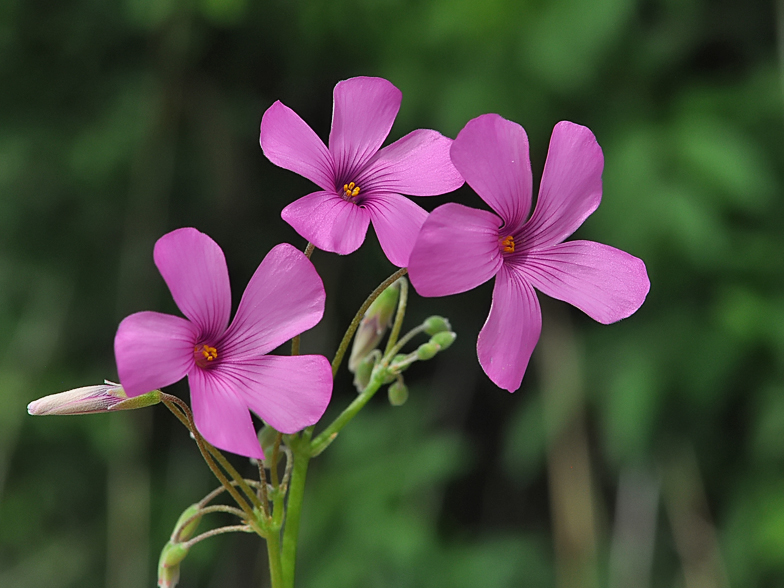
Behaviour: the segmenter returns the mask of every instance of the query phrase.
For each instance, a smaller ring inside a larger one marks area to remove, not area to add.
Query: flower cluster
[[[401,92],[386,79],[361,77],[338,82],[334,90],[332,126],[327,146],[295,112],[277,100],[263,115],[259,143],[269,161],[313,181],[319,188],[284,207],[281,218],[312,245],[326,251],[347,255],[360,247],[371,223],[382,249],[392,265],[407,268],[414,288],[422,296],[443,296],[465,292],[495,277],[491,310],[477,340],[478,361],[491,380],[508,391],[518,390],[541,329],[541,313],[535,289],[575,306],[599,322],[610,323],[629,316],[641,306],[650,287],[644,262],[622,251],[593,241],[565,241],[599,205],[602,189],[603,154],[589,128],[563,121],[554,128],[533,214],[532,175],[524,128],[493,113],[470,120],[454,141],[433,130],[418,129],[383,148],[401,104]],[[279,244],[267,254],[252,277],[231,323],[231,296],[227,266],[221,249],[210,237],[190,227],[165,234],[155,245],[153,258],[183,317],[142,311],[121,321],[114,346],[120,384],[80,389],[29,406],[35,414],[90,412],[125,408],[129,401],[188,377],[194,423],[200,434],[216,447],[253,458],[264,458],[251,411],[276,431],[290,435],[319,422],[331,398],[332,364],[322,355],[279,357],[268,352],[319,323],[324,311],[325,291],[321,280],[309,258],[289,244]],[[389,327],[397,292],[384,314],[374,306],[366,316],[349,366],[355,372]],[[448,202],[429,213],[405,196],[436,196],[459,188],[465,181],[493,212]],[[448,346],[455,336],[449,331],[409,356],[399,356],[398,368]],[[395,385],[397,404],[405,400],[401,379]],[[155,393],[139,404],[158,402],[160,396]]]

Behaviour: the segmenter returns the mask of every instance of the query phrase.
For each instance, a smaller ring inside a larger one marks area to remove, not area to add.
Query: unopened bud
[[[153,405],[161,402],[161,391],[155,390],[132,398],[128,397],[120,385],[108,381],[101,385],[83,387],[43,397],[28,404],[28,413],[32,415],[76,415],[135,409]]]
[[[425,320],[423,324],[425,333],[432,336],[443,331],[451,331],[451,326],[447,318],[435,315],[437,316],[432,316]]]
[[[277,439],[278,431],[268,425],[264,425],[258,432],[258,438],[262,449],[263,459],[270,459],[274,450],[274,446]],[[265,465],[269,467],[270,463]],[[279,460],[281,456],[279,453]]]
[[[361,393],[367,386],[371,378],[373,370],[381,353],[376,350],[374,350],[359,362],[354,371],[355,376],[353,382],[358,392]]]
[[[369,307],[362,318],[354,339],[352,350],[348,363],[348,367],[351,372],[355,372],[360,362],[376,348],[391,324],[398,301],[401,280],[406,279],[401,277],[382,292]]]
[[[402,406],[407,400],[409,395],[408,388],[402,380],[399,379],[391,384],[388,389],[388,397],[389,401],[392,406]]]
[[[184,511],[179,518],[175,526],[175,529],[172,535],[172,541],[177,542],[183,542],[192,538],[201,520],[201,508],[199,504],[193,504]]]
[[[164,547],[159,558],[158,571],[158,584],[159,588],[175,588],[179,581],[180,573],[180,564],[187,554],[189,549],[185,544],[168,542]]]
[[[432,342],[425,343],[419,346],[416,351],[417,358],[420,360],[428,360],[432,358],[437,354],[441,347],[438,344],[431,341]]]
[[[436,334],[432,337],[430,341],[440,346],[440,350],[444,350],[450,347],[456,338],[456,333],[449,331],[443,331]]]

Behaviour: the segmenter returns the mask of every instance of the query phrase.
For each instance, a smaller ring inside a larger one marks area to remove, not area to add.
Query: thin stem
[[[267,482],[265,468],[262,460],[258,462],[259,475],[261,484],[257,494],[263,505],[265,515],[269,516],[269,502],[267,490]]]
[[[398,301],[398,305],[393,326],[388,339],[386,347],[385,346],[384,356],[388,355],[393,346],[396,344],[402,325],[405,314],[407,304],[408,292],[408,281],[404,279],[400,281],[400,289]]]
[[[409,342],[412,338],[421,333],[425,330],[425,325],[420,325],[414,328],[401,338],[396,345],[389,350],[386,351],[385,355],[391,359],[401,351],[405,344]]]
[[[333,377],[337,372],[351,340],[362,318],[369,307],[382,292],[399,278],[407,273],[407,268],[401,268],[390,276],[383,282],[371,293],[357,312],[344,335],[332,362]]]
[[[384,365],[381,370],[377,367],[367,386],[335,420],[311,442],[311,454],[314,456],[322,452],[332,441],[342,429],[359,411],[372,397],[383,384],[383,379],[381,375],[386,370]]]
[[[314,243],[308,242],[304,251],[304,255],[309,259],[310,259],[315,247]]]
[[[298,536],[307,470],[309,461],[311,457],[307,440],[300,439],[300,446],[294,448],[294,455],[290,481],[285,525],[283,536],[282,560],[284,584],[285,588],[293,588]]]
[[[210,530],[205,532],[182,544],[185,549],[189,549],[197,543],[205,539],[221,534],[231,532],[254,532],[254,529],[247,525],[231,525]]]
[[[205,441],[207,448],[211,454],[250,499],[255,508],[262,509],[263,505],[256,495],[256,493],[252,491],[244,479],[228,461],[219,450],[207,442]]]
[[[183,529],[184,529],[197,518],[201,518],[204,514],[208,514],[212,512],[223,512],[235,515],[242,520],[245,520],[245,514],[242,510],[226,505],[213,505],[202,508],[196,513],[182,522],[172,535],[171,540],[173,542],[180,542],[180,535]]]
[[[246,515],[248,521],[255,521],[255,516],[251,507],[242,497],[220,470],[212,459],[205,445],[205,442],[197,430],[194,423],[189,407],[177,397],[166,394],[162,394],[162,400],[167,407],[190,431],[206,463],[216,477]]]

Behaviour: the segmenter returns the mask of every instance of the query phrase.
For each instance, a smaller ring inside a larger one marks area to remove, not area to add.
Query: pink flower
[[[314,132],[294,111],[277,101],[263,115],[260,131],[260,143],[264,153],[274,164],[304,176],[322,188],[303,197],[284,208],[281,217],[303,237],[322,250],[343,254],[354,252],[364,241],[368,226],[372,222],[382,248],[389,260],[400,268],[405,266],[419,230],[427,215],[426,211],[401,195],[432,196],[455,190],[463,184],[463,180],[452,164],[449,153],[452,140],[433,130],[416,130],[383,149],[379,149],[389,133],[400,106],[402,94],[393,84],[381,78],[359,77],[339,82],[335,87],[332,125],[328,149]]]
[[[477,340],[479,362],[492,381],[510,392],[518,389],[541,331],[541,312],[534,287],[550,296],[570,303],[601,323],[608,324],[630,316],[640,307],[651,287],[643,261],[617,249],[590,241],[565,241],[601,203],[603,155],[590,129],[564,121],[554,127],[536,207],[529,219],[532,200],[532,179],[526,134],[522,127],[497,115],[488,113],[470,121],[456,138],[451,149],[452,162],[475,191],[497,214],[452,203],[436,208],[425,221],[410,258],[409,271],[411,282],[422,296],[442,296],[467,291],[496,276],[490,312]]]
[[[155,245],[154,260],[178,307],[187,319],[155,312],[140,312],[125,318],[119,326],[115,339],[115,353],[120,380],[127,395],[133,397],[171,384],[188,375],[194,419],[199,432],[214,446],[248,457],[263,458],[249,409],[278,431],[293,433],[317,422],[325,411],[331,395],[332,377],[330,362],[322,356],[301,356],[289,357],[265,355],[287,340],[317,324],[323,315],[325,296],[322,282],[309,260],[291,245],[281,244],[271,250],[254,273],[244,293],[233,321],[230,326],[231,296],[227,266],[222,250],[210,237],[192,228],[183,228],[164,235]]]

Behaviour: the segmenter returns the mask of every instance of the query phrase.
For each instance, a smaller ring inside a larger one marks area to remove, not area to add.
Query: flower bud
[[[190,549],[183,544],[168,542],[164,547],[159,558],[158,571],[158,584],[159,588],[175,588],[179,581],[180,573],[180,564],[187,554]]]
[[[172,535],[172,541],[177,542],[181,542],[186,541],[192,538],[202,518],[200,514],[201,508],[199,504],[193,504],[183,512],[176,523],[174,532]]]
[[[265,424],[258,432],[258,439],[261,446],[264,459],[271,459],[278,432],[277,430]]]
[[[424,321],[423,325],[425,333],[432,336],[443,331],[451,331],[451,326],[447,318],[435,315],[430,317]]]
[[[417,359],[422,360],[428,360],[432,358],[437,354],[441,347],[436,343],[431,341],[421,345],[417,348],[416,353]]]
[[[161,402],[161,392],[156,390],[131,398],[126,395],[122,387],[118,384],[106,381],[103,385],[89,386],[79,388],[43,397],[28,404],[28,413],[32,415],[74,415],[100,413],[112,411],[135,409],[153,405]]]
[[[389,401],[392,406],[402,406],[407,400],[409,395],[408,388],[400,378],[389,386],[388,391],[388,397]]]
[[[400,285],[400,280],[405,279],[401,277],[382,292],[370,306],[365,313],[356,332],[348,365],[349,370],[354,373],[362,360],[376,348],[391,324],[398,301]]]
[[[442,331],[432,336],[430,342],[437,344],[440,348],[440,350],[444,350],[450,347],[456,338],[456,333],[449,331]]]
[[[371,378],[373,370],[377,362],[380,352],[374,350],[359,362],[354,372],[355,376],[353,382],[358,392],[361,393],[367,386]]]

